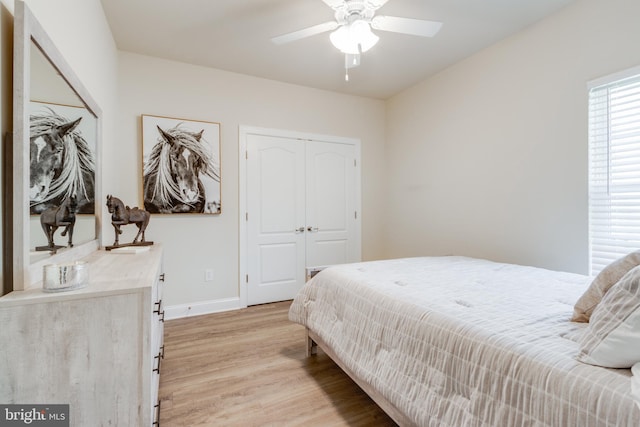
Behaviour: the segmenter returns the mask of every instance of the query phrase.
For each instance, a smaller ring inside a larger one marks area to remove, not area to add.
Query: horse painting
[[[48,240],[48,246],[44,247],[37,247],[36,250],[50,250],[55,252],[60,246],[55,245],[54,240],[54,234],[59,227],[65,227],[61,234],[63,236],[68,235],[68,247],[73,247],[73,231],[76,219],[77,200],[75,196],[72,196],[67,199],[59,206],[49,207],[40,214],[40,220],[41,226]]]
[[[159,136],[156,143],[153,147],[144,166],[144,205],[146,210],[152,213],[204,213],[206,201],[205,188],[201,180],[202,176],[207,176],[220,183],[219,165],[215,163],[209,147],[202,137],[204,129],[194,133],[184,129],[179,124],[166,130],[156,125]]]
[[[112,224],[115,231],[115,241],[113,247],[119,247],[119,235],[122,234],[121,225],[135,224],[138,228],[138,232],[132,243],[126,246],[149,243],[145,241],[145,231],[150,220],[150,213],[137,207],[131,208],[127,206],[118,198],[108,195],[106,204],[109,213],[111,213]]]
[[[47,112],[30,114],[30,210],[32,214],[38,214],[53,206],[59,206],[67,199],[74,195],[77,201],[78,213],[94,213],[95,164],[93,151],[81,134],[76,129],[82,118],[70,120],[48,108]]]

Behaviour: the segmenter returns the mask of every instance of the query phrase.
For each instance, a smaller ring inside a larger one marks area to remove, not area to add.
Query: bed
[[[580,275],[464,257],[448,256],[399,259],[327,267],[306,283],[291,305],[289,319],[307,327],[310,353],[316,343],[401,426],[640,426],[640,410],[631,392],[633,376],[631,368],[607,368],[595,365],[584,352],[585,338],[598,314],[594,311],[591,324],[570,321],[576,302],[589,286],[591,278]]]

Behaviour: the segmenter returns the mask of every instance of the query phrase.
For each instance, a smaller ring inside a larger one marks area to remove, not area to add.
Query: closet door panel
[[[293,139],[259,135],[250,135],[247,142],[247,202],[248,286],[248,305],[291,299],[304,280],[305,253],[304,242],[304,190],[304,145]]]
[[[355,186],[356,180],[355,149],[353,145],[316,141],[308,141],[306,145],[306,218],[307,227],[306,242],[306,263],[307,267],[337,264],[357,261],[355,250]]]

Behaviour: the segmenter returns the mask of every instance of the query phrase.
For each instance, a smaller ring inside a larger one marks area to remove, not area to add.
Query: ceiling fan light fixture
[[[353,55],[365,52],[372,48],[378,42],[379,37],[372,32],[369,23],[362,20],[357,20],[351,23],[343,25],[330,34],[330,39],[333,45],[343,53]]]
[[[334,31],[330,35],[330,40],[333,45],[342,52],[346,54],[353,54],[358,53],[357,44],[353,43],[350,38],[348,27],[345,25],[340,27]]]

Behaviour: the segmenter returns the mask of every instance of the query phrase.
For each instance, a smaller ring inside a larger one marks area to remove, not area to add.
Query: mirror
[[[85,176],[76,173],[73,181],[74,174],[68,173],[81,164],[77,155],[71,160],[62,155],[57,163],[50,158],[56,155],[45,148],[39,148],[47,145],[42,137],[35,140],[33,148],[30,153],[30,180],[29,184],[30,214],[30,263],[48,258],[51,252],[48,248],[48,237],[43,230],[40,221],[40,216],[43,211],[59,205],[66,197],[65,193],[79,187],[83,195],[77,207],[72,239],[72,243],[76,245],[88,242],[96,238],[95,219],[94,215],[95,207],[94,186],[95,180],[95,160],[97,133],[97,119],[47,59],[39,48],[32,41],[30,55],[30,100],[29,105],[30,127],[30,139],[34,142],[34,136],[40,132],[51,132],[53,128],[65,123],[80,121],[74,129],[61,138],[63,144],[74,144],[83,148],[88,152]],[[56,245],[66,245],[69,241],[59,231],[54,234]],[[54,178],[49,182],[52,173]]]
[[[16,1],[14,29],[14,98],[13,189],[13,290],[24,290],[42,279],[42,265],[75,260],[97,249],[99,245],[101,198],[99,191],[100,165],[99,160],[101,111],[23,1]],[[64,225],[54,233],[53,241],[58,248],[51,250],[49,238],[41,225],[41,219],[72,201],[75,213],[75,223],[73,227],[73,246],[69,247],[69,235],[63,236]]]

